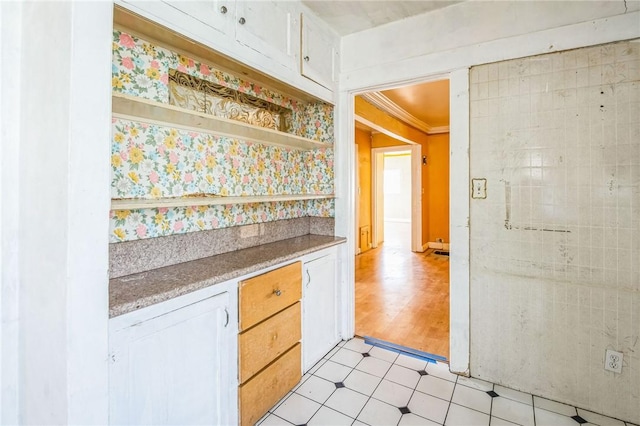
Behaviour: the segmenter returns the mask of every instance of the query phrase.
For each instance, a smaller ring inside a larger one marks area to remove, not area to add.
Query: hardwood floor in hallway
[[[396,224],[390,224],[397,232],[385,232],[385,244],[357,256],[355,260],[356,298],[356,334],[360,336],[369,336],[449,358],[449,256],[436,255],[431,248],[424,253],[411,253],[406,239],[392,236],[402,237],[405,233],[402,228],[396,228]]]

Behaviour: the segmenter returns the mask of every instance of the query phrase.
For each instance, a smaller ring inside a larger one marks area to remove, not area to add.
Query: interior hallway
[[[378,247],[357,256],[355,260],[356,332],[357,336],[369,336],[449,358],[449,256],[436,255],[431,248],[424,253],[414,253],[410,251],[409,237],[410,227],[409,223],[386,222],[385,242]]]

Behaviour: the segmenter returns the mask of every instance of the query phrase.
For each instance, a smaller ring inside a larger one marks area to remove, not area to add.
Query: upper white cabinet
[[[301,14],[301,73],[306,77],[328,88],[333,87],[336,77],[338,62],[338,39],[329,29],[321,25],[309,15]]]
[[[234,21],[235,9],[235,1],[219,0],[198,1],[184,0],[165,0],[166,3],[192,17],[209,26],[223,34],[229,33]]]
[[[162,424],[207,424],[216,425],[237,423],[237,402],[236,398],[237,374],[236,357],[237,309],[232,290],[207,297],[197,292],[115,318],[110,321],[110,367],[109,372],[110,424],[117,425]],[[211,292],[211,287],[203,292]]]
[[[321,257],[305,261],[303,265],[303,335],[302,339],[303,347],[303,372],[307,371],[336,345],[340,339],[338,331],[338,288],[336,275],[337,271],[336,263],[337,259],[336,249],[332,248],[323,252]]]
[[[263,1],[254,1],[248,2],[240,1],[235,4],[235,37],[238,42],[283,65],[288,68],[294,68],[295,62],[293,51],[298,45],[293,35],[299,26],[297,14],[293,13],[292,7],[293,3],[289,2]]]

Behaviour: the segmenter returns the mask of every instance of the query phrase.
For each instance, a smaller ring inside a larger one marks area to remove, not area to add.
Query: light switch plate
[[[486,199],[487,195],[487,180],[483,178],[472,178],[471,193],[471,197],[474,199]]]

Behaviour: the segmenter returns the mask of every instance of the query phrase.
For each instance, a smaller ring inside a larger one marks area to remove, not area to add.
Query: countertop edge
[[[347,238],[339,237],[333,237],[333,240],[315,244],[306,248],[282,255],[275,255],[268,259],[255,263],[251,263],[246,266],[230,270],[224,273],[215,275],[209,278],[183,285],[167,291],[140,297],[134,300],[114,304],[109,306],[109,318],[112,318],[127,314],[146,307],[172,299],[199,290],[268,268],[272,266],[290,261],[321,250],[345,243]]]

